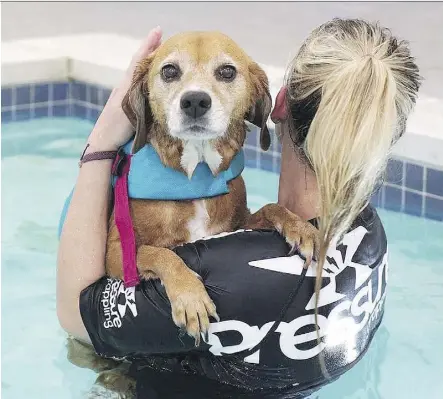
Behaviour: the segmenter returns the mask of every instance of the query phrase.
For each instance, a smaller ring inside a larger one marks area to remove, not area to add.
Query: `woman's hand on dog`
[[[150,31],[147,37],[133,56],[123,79],[118,87],[114,88],[88,140],[89,146],[88,151],[102,151],[115,150],[130,140],[134,133],[134,129],[122,109],[122,101],[131,84],[133,73],[138,62],[145,58],[159,47],[161,43],[162,32],[160,27],[156,27]]]

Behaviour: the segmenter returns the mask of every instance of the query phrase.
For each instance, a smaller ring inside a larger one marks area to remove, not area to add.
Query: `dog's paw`
[[[167,293],[171,303],[172,317],[175,324],[181,329],[187,332],[187,334],[195,339],[195,347],[199,346],[200,342],[201,333],[207,334],[210,325],[209,316],[212,316],[215,320],[219,321],[219,317],[216,311],[215,305],[209,296],[203,284],[194,272],[189,271],[189,273],[181,279],[180,283],[167,288]]]
[[[318,254],[320,242],[319,239],[319,232],[313,225],[306,221],[299,219],[285,222],[282,229],[282,234],[291,248],[289,255],[292,255],[298,252],[305,260],[305,267],[308,267],[311,263],[313,259],[318,259]]]

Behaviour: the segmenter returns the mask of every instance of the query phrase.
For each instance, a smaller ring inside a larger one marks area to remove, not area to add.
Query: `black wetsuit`
[[[126,357],[133,360],[132,372],[138,380],[138,398],[303,398],[347,371],[364,355],[382,319],[384,306],[387,266],[387,246],[385,232],[375,209],[369,205],[360,215],[341,243],[328,251],[320,297],[318,323],[324,343],[319,347],[314,325],[314,270],[309,269],[296,297],[276,331],[271,334],[258,351],[246,358],[234,354],[252,347],[260,341],[278,317],[283,306],[301,278],[302,262],[298,257],[287,257],[288,247],[284,239],[275,231],[244,231],[199,241],[179,247],[174,250],[190,267],[202,277],[209,294],[216,305],[221,321],[211,323],[209,337],[196,349],[192,338],[180,335],[172,320],[170,305],[160,281],[145,281],[135,288],[125,289],[122,282],[103,278],[83,291],[80,300],[82,318],[97,353],[107,357]],[[325,378],[320,367],[318,354],[322,348],[330,379]]]

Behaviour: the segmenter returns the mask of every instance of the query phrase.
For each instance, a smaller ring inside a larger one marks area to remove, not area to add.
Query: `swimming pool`
[[[86,121],[72,118],[46,118],[28,121],[9,123],[2,126],[2,395],[6,399],[66,399],[79,398],[89,389],[95,378],[94,373],[71,365],[66,359],[65,335],[58,325],[55,309],[55,266],[58,241],[56,235],[59,216],[65,198],[73,186],[77,173],[77,160],[92,125]],[[441,341],[443,334],[443,271],[440,267],[443,259],[443,223],[381,210],[380,215],[385,224],[390,246],[390,264],[389,287],[384,321],[364,359],[355,367],[336,382],[324,388],[315,398],[324,399],[377,399],[440,398],[443,391],[443,351]],[[254,210],[277,199],[278,176],[270,172],[254,169],[246,169],[244,175],[248,190],[249,205]]]

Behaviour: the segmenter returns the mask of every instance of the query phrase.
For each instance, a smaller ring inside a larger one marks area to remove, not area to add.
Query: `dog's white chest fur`
[[[208,141],[198,140],[189,140],[185,142],[181,159],[181,165],[186,172],[187,172],[188,178],[191,178],[196,167],[199,162],[206,162],[213,174],[217,171],[222,161],[222,156],[211,145]],[[210,234],[209,227],[209,216],[206,207],[205,200],[195,200],[193,202],[195,213],[194,215],[187,225],[189,233],[189,240],[192,242],[207,236]]]
[[[195,214],[191,220],[189,220],[187,225],[190,236],[189,235],[189,240],[192,242],[200,239],[209,235],[208,222],[209,224],[209,216],[206,207],[205,200],[197,200],[192,202],[195,210]]]
[[[203,161],[207,163],[209,167],[213,174],[217,171],[222,161],[222,157],[217,150],[213,148],[211,144],[206,140],[187,140],[184,144],[183,151],[180,164],[185,171],[190,179],[198,163]]]

